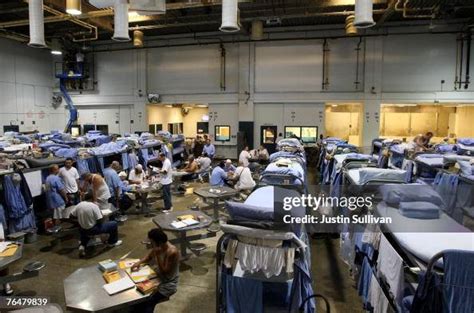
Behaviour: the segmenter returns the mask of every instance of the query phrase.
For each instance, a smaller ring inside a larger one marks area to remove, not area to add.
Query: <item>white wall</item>
[[[226,91],[220,90],[220,53],[218,44],[143,49],[114,52],[102,52],[96,54],[98,89],[95,94],[79,95],[73,98],[78,105],[104,105],[133,104],[131,115],[135,121],[131,129],[147,129],[147,120],[144,116],[146,97],[139,97],[139,89],[145,95],[150,92],[159,93],[164,103],[209,103],[209,112],[218,112],[216,120],[211,119],[210,132],[215,124],[231,124],[233,136],[238,131],[238,121],[255,121],[255,139],[258,144],[260,124],[277,124],[282,131],[285,125],[299,123],[320,126],[319,131],[323,133],[324,117],[320,118],[319,112],[324,112],[322,105],[327,102],[356,102],[364,104],[363,125],[363,145],[368,146],[373,138],[378,136],[380,103],[427,102],[474,102],[474,83],[466,90],[454,91],[456,36],[451,34],[389,35],[365,38],[360,46],[359,72],[361,85],[358,90],[355,88],[358,38],[329,39],[329,90],[322,91],[322,50],[323,40],[303,40],[224,44],[227,53],[226,68]],[[234,138],[230,143],[216,144],[231,156],[236,157]],[[301,33],[301,37],[322,36],[328,32]],[[288,120],[288,112],[293,112],[303,120],[293,121]],[[441,90],[441,80],[446,81]]]
[[[3,125],[8,125],[11,123],[19,125],[21,131],[29,131],[33,130],[46,131],[51,130],[51,124],[56,129],[63,129],[67,120],[67,116],[63,106],[56,108],[52,107],[53,68],[51,55],[48,50],[30,48],[25,45],[10,40],[0,39],[0,126],[0,133],[3,133]]]

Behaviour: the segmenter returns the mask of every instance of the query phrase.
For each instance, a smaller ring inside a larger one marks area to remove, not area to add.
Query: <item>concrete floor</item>
[[[79,259],[77,248],[78,243],[77,238],[71,238],[63,241],[52,249],[48,249],[51,237],[41,235],[36,243],[25,245],[23,259],[17,262],[11,269],[20,270],[26,263],[36,260],[44,262],[46,266],[41,272],[39,277],[19,282],[13,284],[16,295],[29,295],[48,296],[53,303],[57,303],[65,309],[65,302],[63,288],[63,280],[78,268],[93,265],[104,259],[117,259],[130,252],[130,257],[142,257],[146,252],[144,245],[140,243],[146,238],[146,234],[154,225],[150,218],[134,215],[129,215],[129,220],[119,227],[120,238],[125,242],[122,246],[103,251],[99,248],[96,255],[87,259]],[[192,256],[189,260],[182,262],[180,269],[180,278],[178,292],[167,302],[157,305],[155,312],[171,312],[175,313],[184,312],[206,313],[215,311],[215,280],[216,276],[215,263],[215,249],[218,237],[202,240],[208,247],[199,257]],[[348,272],[348,267],[339,259],[339,241],[335,239],[318,239],[312,241],[312,266],[315,292],[323,295],[330,300],[332,312],[363,312],[361,303]],[[198,200],[192,193],[191,187],[185,196],[175,196],[173,200],[175,210],[184,210]],[[156,206],[163,205],[160,200]],[[317,308],[320,313],[325,310]],[[200,186],[199,183],[190,186]]]

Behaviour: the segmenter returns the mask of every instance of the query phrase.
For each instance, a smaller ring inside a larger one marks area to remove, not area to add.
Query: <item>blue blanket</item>
[[[383,199],[387,204],[391,206],[398,207],[401,202],[429,202],[434,204],[440,207],[444,207],[444,202],[440,195],[430,186],[426,185],[414,184],[388,184],[380,187],[380,191]]]
[[[443,294],[444,310],[445,312],[468,313],[474,312],[474,252],[470,251],[450,250],[445,252],[444,259],[445,274],[444,277]]]
[[[459,138],[457,141],[458,143],[468,146],[474,146],[474,138]]]
[[[438,219],[440,212],[439,206],[429,202],[415,201],[413,202],[400,202],[399,207],[399,211],[402,215],[410,218],[423,219]]]

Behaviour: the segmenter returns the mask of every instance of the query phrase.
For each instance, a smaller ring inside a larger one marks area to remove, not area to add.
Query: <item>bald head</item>
[[[58,173],[59,169],[59,166],[57,164],[53,164],[49,166],[49,172],[50,174],[54,174],[54,175]]]
[[[121,167],[119,162],[117,161],[113,161],[110,166],[113,169],[117,171],[120,170]]]

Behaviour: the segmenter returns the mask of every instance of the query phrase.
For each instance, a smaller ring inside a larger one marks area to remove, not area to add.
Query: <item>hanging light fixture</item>
[[[251,40],[262,40],[263,38],[264,33],[263,30],[263,22],[260,20],[253,20],[252,23],[251,31],[251,35],[250,36]]]
[[[236,32],[240,30],[239,19],[238,0],[222,0],[222,23],[220,29],[223,32]]]
[[[345,21],[345,27],[346,35],[351,36],[357,35],[358,29],[354,26],[354,22],[355,16],[353,15],[351,15],[347,17]]]
[[[82,13],[81,8],[81,0],[66,0],[66,12],[71,15],[79,15]]]
[[[356,0],[355,3],[355,13],[354,26],[358,28],[367,28],[371,27],[375,25],[375,23],[373,19],[373,1],[371,0]]]
[[[29,22],[30,40],[28,45],[35,48],[42,48],[46,47],[45,39],[44,34],[44,25],[43,4],[43,0],[30,0],[28,5],[29,7]]]
[[[62,55],[61,45],[58,38],[53,38],[51,42],[51,54],[56,55]]]
[[[129,26],[128,5],[127,0],[115,0],[114,7],[114,33],[112,39],[116,41],[130,41],[129,30]]]
[[[137,48],[140,48],[144,46],[144,34],[143,32],[139,30],[135,30],[133,33],[133,46]]]

